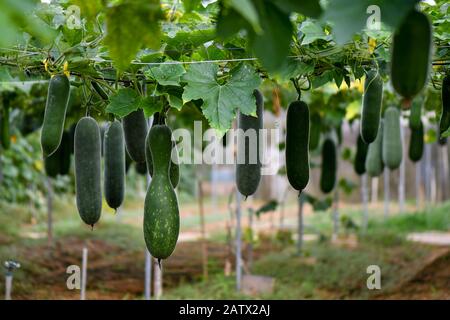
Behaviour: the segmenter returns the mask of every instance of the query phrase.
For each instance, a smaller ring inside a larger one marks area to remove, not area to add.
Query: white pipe
[[[426,143],[425,148],[425,179],[426,199],[427,207],[429,206],[428,205],[431,200],[431,177],[432,173],[431,162],[431,145]]]
[[[240,192],[236,189],[236,290],[239,291],[241,290],[241,281],[242,277],[241,260],[242,259],[241,252],[241,196]]]
[[[303,193],[300,193],[297,200],[298,200],[298,238],[297,245],[298,255],[302,255],[303,247],[304,224],[303,213],[304,202],[303,199],[304,196]]]
[[[399,212],[402,213],[404,212],[405,202],[405,168],[406,158],[404,152],[405,148],[402,148],[402,159],[399,172],[398,196],[399,208]],[[405,145],[404,140],[404,128],[402,124],[401,126],[401,136],[402,146],[404,146]]]
[[[373,177],[371,180],[371,202],[373,203],[377,203],[378,201],[378,189],[379,177]]]
[[[151,256],[148,250],[145,250],[145,282],[144,286],[145,296],[145,300],[150,300],[151,298],[151,283],[152,269]]]
[[[389,168],[385,166],[384,171],[384,218],[386,219],[389,215],[390,194],[390,173]]]
[[[368,224],[368,194],[367,181],[368,183],[367,173],[366,173],[361,176],[361,191],[362,195],[363,213],[362,226],[363,232],[366,232]]]
[[[420,207],[420,191],[421,175],[421,171],[420,162],[416,162],[415,165],[415,187],[416,205],[416,211],[418,211]]]
[[[82,256],[82,275],[81,290],[81,294],[80,298],[81,300],[85,300],[86,298],[86,289],[87,275],[87,271],[88,253],[88,249],[87,247],[83,247]]]
[[[5,277],[5,300],[11,300],[12,284],[13,277],[12,274],[7,274]]]
[[[163,288],[162,283],[162,279],[163,267],[162,263],[158,263],[157,259],[154,259],[155,267],[155,274],[154,289],[155,299],[158,300],[161,298],[162,294],[162,290]]]

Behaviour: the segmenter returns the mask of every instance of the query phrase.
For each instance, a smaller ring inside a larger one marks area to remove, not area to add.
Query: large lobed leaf
[[[256,110],[256,101],[253,92],[260,84],[261,80],[252,67],[246,64],[241,64],[230,72],[230,78],[224,83],[219,83],[217,75],[219,70],[218,65],[207,63],[192,65],[182,79],[188,84],[184,87],[183,100],[185,103],[192,100],[203,99],[202,109],[204,114],[211,126],[217,130],[219,134],[224,134],[230,127],[238,109],[245,114],[254,114]]]

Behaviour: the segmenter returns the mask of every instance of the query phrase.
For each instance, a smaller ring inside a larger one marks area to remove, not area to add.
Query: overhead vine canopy
[[[223,134],[230,128],[238,110],[245,114],[252,114],[256,111],[252,91],[260,85],[263,78],[280,85],[294,78],[304,87],[316,89],[332,81],[339,87],[351,87],[355,80],[362,78],[366,69],[377,66],[383,78],[388,79],[392,33],[408,12],[417,6],[429,16],[433,24],[434,52],[430,88],[439,89],[446,65],[450,64],[450,19],[448,14],[449,4],[444,0],[421,2],[414,0],[301,0],[202,0],[96,0],[24,1],[5,0],[0,5],[0,24],[2,31],[0,38],[0,79],[5,87],[7,81],[48,79],[50,75],[64,72],[71,75],[71,84],[81,90],[82,107],[88,106],[104,117],[109,113],[120,118],[141,107],[148,117],[159,110],[190,108],[200,110],[211,126]],[[110,99],[102,99],[92,83],[106,91]]]

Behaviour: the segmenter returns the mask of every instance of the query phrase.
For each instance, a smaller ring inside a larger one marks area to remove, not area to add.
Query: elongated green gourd
[[[70,148],[71,154],[74,154],[74,141],[76,125],[78,124],[74,123],[70,126],[69,131],[69,136],[70,142],[69,140],[70,146]]]
[[[59,170],[59,174],[62,175],[68,175],[70,170],[71,160],[71,149],[70,134],[68,131],[64,131],[62,137],[62,139],[60,145],[58,149],[54,154],[57,153],[59,158],[60,165]]]
[[[247,197],[255,193],[259,185],[261,177],[260,131],[263,127],[263,120],[264,102],[262,94],[259,90],[255,90],[254,95],[256,99],[256,117],[246,115],[239,112],[238,119],[238,128],[242,130],[242,134],[238,135],[237,155],[236,174],[236,184],[238,189],[241,194]]]
[[[450,126],[450,75],[446,75],[443,80],[442,83],[441,95],[442,103],[442,111],[440,121],[440,134],[441,134],[448,130]]]
[[[148,174],[147,167],[147,163],[145,162],[136,162],[135,164],[135,168],[136,172],[140,175],[146,176]]]
[[[381,109],[383,93],[383,82],[377,70],[370,70],[367,74],[365,79],[363,101],[362,105],[361,126],[361,137],[366,144],[372,143],[376,138],[378,131],[381,114]]]
[[[115,210],[122,205],[124,199],[125,185],[125,148],[123,131],[121,122],[115,121],[110,124],[105,133],[104,140],[104,188],[105,198],[108,205]]]
[[[150,176],[152,177],[153,175],[153,161],[150,149],[150,145],[149,140],[150,131],[149,131],[146,137],[145,146],[146,146],[145,151],[145,153],[148,171]],[[157,125],[161,125],[160,121],[160,117],[159,112],[158,112],[153,115],[152,127],[153,127]]]
[[[354,161],[354,168],[355,172],[359,175],[363,175],[366,171],[365,164],[369,145],[364,142],[360,134],[358,134],[357,143],[356,153]]]
[[[144,114],[142,108],[137,110],[124,117],[123,122],[123,127],[126,145],[127,150],[131,158],[136,162],[146,162],[145,153],[145,141],[147,134],[147,122]]]
[[[319,114],[314,112],[311,116],[310,125],[310,135],[309,150],[316,150],[319,145],[320,141],[321,127],[321,118]]]
[[[413,9],[405,18],[394,34],[391,62],[391,80],[395,90],[407,100],[409,101],[423,89],[428,80],[430,69],[432,46],[432,26],[427,16],[423,13]]]
[[[420,122],[420,124],[419,129],[412,129],[410,139],[409,150],[408,154],[411,161],[416,162],[420,161],[423,155],[424,145],[424,131],[422,122]]]
[[[68,175],[70,168],[71,158],[69,136],[68,132],[64,131],[60,145],[56,151],[49,156],[44,158],[44,166],[47,176],[54,178],[56,178],[58,174],[61,175]]]
[[[323,193],[328,193],[333,190],[336,183],[337,169],[337,157],[336,146],[334,142],[331,138],[327,138],[324,142],[322,148],[322,167],[320,179],[320,188]]]
[[[75,162],[76,199],[78,211],[82,220],[87,224],[93,226],[100,218],[102,207],[101,169],[101,151],[100,130],[96,121],[90,117],[83,117],[78,123],[75,132],[75,142],[74,146]]]
[[[104,144],[105,138],[104,140],[106,129],[107,131],[107,125],[103,124],[99,126],[100,131],[101,143],[101,155],[103,158],[104,154]]]
[[[380,122],[380,125],[377,136],[374,142],[371,143],[368,148],[368,151],[365,163],[365,166],[367,174],[372,177],[377,177],[383,172],[384,166],[382,159],[382,154],[383,132],[383,122]]]
[[[70,84],[68,78],[64,75],[55,75],[50,79],[44,117],[43,127],[41,133],[41,145],[44,156],[50,155],[57,150],[61,142],[67,108],[70,92]]]
[[[309,126],[309,109],[306,103],[302,101],[294,101],[288,106],[286,129],[286,171],[289,182],[293,188],[301,192],[307,185],[309,181]]]
[[[126,159],[125,164],[125,170],[127,174],[129,170],[129,168],[130,168],[133,161],[129,155],[126,149],[125,150],[125,155]]]
[[[422,126],[421,115],[422,111],[423,99],[420,97],[416,97],[413,101],[412,103],[409,120],[409,125],[410,129],[414,130],[418,130]]]
[[[3,108],[1,118],[1,137],[0,141],[4,149],[9,149],[10,145],[10,139],[11,141],[10,134],[10,127],[9,120],[10,122],[9,115],[9,107],[8,102],[4,101]]]
[[[173,143],[173,155],[172,159],[177,161],[171,161],[170,166],[170,178],[173,188],[175,188],[178,186],[180,173],[179,170],[178,157],[178,153],[177,148],[175,143]],[[147,134],[146,143],[145,154],[147,163],[146,168],[148,168],[148,172],[151,177],[153,176],[153,163],[152,156],[150,151],[149,134]],[[152,125],[152,127],[156,125],[161,124],[160,121],[161,119],[165,125],[165,120],[160,118],[159,113],[155,113]]]
[[[342,121],[341,121],[338,126],[335,127],[336,136],[337,140],[337,144],[340,146],[342,144],[343,140],[343,130]]]
[[[101,86],[95,81],[91,81],[92,86],[97,94],[103,99],[106,100],[108,100],[108,96]]]
[[[172,134],[170,128],[164,125],[156,125],[151,128],[149,137],[153,162],[154,175],[147,192],[144,209],[144,236],[147,247],[152,256],[158,259],[165,259],[171,255],[175,248],[178,238],[180,221],[179,216],[178,201],[170,180],[169,171],[172,146]]]
[[[382,152],[383,162],[389,169],[394,170],[400,166],[402,159],[403,148],[402,145],[400,123],[400,112],[398,108],[393,107],[389,107],[385,112],[384,117],[384,124],[383,141]]]
[[[58,152],[54,152],[53,154],[47,157],[44,157],[44,165],[45,171],[47,176],[55,179],[60,172],[60,155]]]

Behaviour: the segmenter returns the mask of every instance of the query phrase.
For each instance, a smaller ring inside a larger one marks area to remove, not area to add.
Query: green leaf
[[[0,38],[0,46],[13,46],[24,40],[24,31],[44,44],[50,44],[54,40],[58,33],[39,17],[39,11],[48,9],[49,5],[32,0],[23,0],[19,1],[15,0],[2,0],[0,3],[0,30],[2,30]]]
[[[246,19],[253,28],[256,33],[260,33],[262,29],[261,28],[258,13],[253,4],[251,0],[228,0],[228,4],[235,10],[239,13],[240,13],[243,18]]]
[[[322,13],[322,9],[320,5],[319,0],[272,0],[272,2],[278,6],[282,10],[288,13],[293,12],[297,12],[310,17],[314,18],[318,18]]]
[[[156,97],[157,96],[164,96],[166,99],[170,106],[180,111],[184,105],[182,97],[183,92],[183,88],[182,88],[178,86],[158,86],[155,92]]]
[[[200,0],[182,0],[183,6],[186,12],[188,13],[194,11],[200,5],[202,1]]]
[[[137,110],[141,105],[141,96],[134,90],[130,88],[124,88],[118,90],[116,94],[110,96],[110,101],[106,109],[106,112],[111,113],[120,118],[124,117],[130,113]]]
[[[313,78],[312,83],[312,87],[315,89],[320,87],[333,80],[334,80],[334,74],[333,70],[328,70],[318,76]]]
[[[153,114],[162,110],[163,105],[161,101],[162,100],[157,97],[151,96],[147,96],[141,100],[139,105],[143,110],[146,117],[151,117]]]
[[[103,6],[101,0],[88,0],[90,1],[82,0],[70,0],[70,3],[74,4],[80,8],[80,18],[86,17],[86,18],[90,20],[94,20],[96,18],[97,14],[101,12],[103,8]]]
[[[302,45],[306,45],[312,43],[317,40],[321,39],[327,41],[331,40],[332,39],[331,35],[326,34],[321,26],[309,20],[305,20],[301,25],[300,30],[304,35],[304,37],[302,41]]]
[[[258,217],[263,213],[274,211],[275,211],[278,205],[278,201],[276,200],[270,200],[270,201],[261,206],[260,208],[255,211],[256,216]]]
[[[339,186],[347,195],[351,194],[354,189],[356,188],[356,184],[353,182],[347,179],[343,178],[342,177],[339,181]]]
[[[276,75],[276,78],[282,81],[288,81],[292,78],[294,78],[308,75],[314,72],[315,67],[315,63],[313,60],[306,62],[295,59],[290,59],[286,61],[286,62]]]
[[[216,29],[216,33],[220,38],[225,39],[232,37],[235,34],[244,29],[251,29],[251,27],[245,19],[235,10],[231,8],[225,7],[221,9],[217,18]]]
[[[4,66],[0,66],[0,82],[12,81],[13,79],[10,74],[8,68],[9,67]]]
[[[249,32],[249,38],[250,46],[263,65],[269,72],[278,70],[283,64],[289,53],[292,34],[293,34],[293,27],[289,15],[283,12],[270,2],[258,2],[258,12],[261,20],[266,22],[262,26],[264,31],[260,34],[256,34],[255,32]]]
[[[414,6],[419,0],[360,0],[356,1],[352,0],[334,0],[329,2],[325,12],[322,16],[322,20],[331,23],[333,27],[333,33],[337,42],[342,44],[350,40],[355,33],[359,32],[366,27],[367,22],[373,13],[367,13],[368,6],[376,5],[380,8],[381,18],[381,22],[385,23],[394,28],[397,27],[404,17]]]
[[[441,138],[449,137],[450,135],[450,128],[448,129],[444,132],[441,134]]]
[[[205,43],[215,39],[216,37],[216,29],[209,27],[205,28],[199,28],[191,30],[187,30],[183,29],[179,30],[174,34],[171,32],[166,33],[162,36],[162,40],[170,46],[182,51],[188,48],[195,48],[204,44]]]
[[[160,30],[159,21],[162,15],[159,0],[137,0],[133,1],[129,0],[117,5],[107,8],[106,13],[106,36],[103,43],[108,47],[110,55],[119,71],[124,71],[135,57],[138,51],[145,45],[151,47],[158,47],[160,44]]]
[[[240,110],[243,114],[253,114],[256,110],[256,101],[253,92],[260,84],[261,80],[252,67],[246,64],[241,64],[230,72],[230,78],[224,83],[219,83],[217,76],[219,68],[216,64],[203,63],[203,64],[193,64],[183,77],[183,81],[187,82],[182,98],[185,103],[192,100],[202,99],[203,103],[202,107],[203,113],[213,129],[214,128],[222,135],[229,129],[236,114],[236,110]]]
[[[184,67],[180,64],[163,64],[153,67],[152,67],[144,73],[147,77],[155,79],[160,85],[167,86],[179,86],[181,76],[185,73]]]

